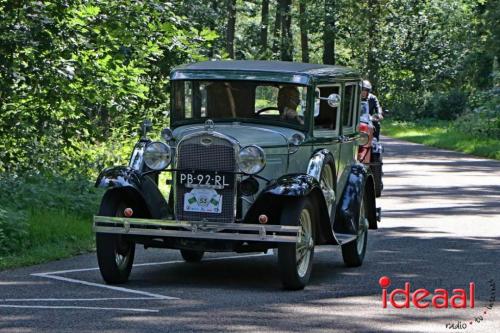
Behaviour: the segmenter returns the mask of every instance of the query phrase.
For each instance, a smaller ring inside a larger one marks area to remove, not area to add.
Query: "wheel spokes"
[[[298,275],[302,277],[306,275],[309,265],[312,250],[314,246],[314,241],[312,237],[312,223],[310,214],[308,210],[304,209],[301,213],[299,221],[301,229],[300,230],[299,238],[296,244],[296,255],[297,271]]]

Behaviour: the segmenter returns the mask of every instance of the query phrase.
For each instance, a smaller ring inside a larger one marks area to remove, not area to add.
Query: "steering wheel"
[[[258,110],[257,109],[256,114],[260,114],[267,111],[274,110],[279,110],[278,107],[272,106],[268,107],[266,107]]]

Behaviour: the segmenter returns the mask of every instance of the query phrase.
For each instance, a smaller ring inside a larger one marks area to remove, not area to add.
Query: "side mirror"
[[[340,104],[341,98],[339,94],[332,93],[334,94],[330,94],[327,99],[328,103],[329,106],[333,108],[338,107]]]
[[[317,97],[321,100],[323,100],[327,101],[328,105],[333,108],[339,107],[340,105],[341,98],[339,94],[333,93],[331,94],[327,97],[323,97],[319,96],[319,93],[316,93]]]

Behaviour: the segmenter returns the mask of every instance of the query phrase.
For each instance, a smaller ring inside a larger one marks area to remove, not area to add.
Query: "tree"
[[[380,41],[380,33],[379,28],[381,16],[381,7],[380,0],[369,0],[368,3],[367,19],[368,21],[368,37],[367,41],[368,45],[367,56],[367,70],[368,78],[377,90],[378,84],[379,53]]]
[[[262,0],[261,16],[260,35],[260,39],[261,51],[262,53],[266,53],[268,45],[268,38],[269,16],[269,0]]]
[[[281,34],[282,18],[282,11],[283,9],[281,4],[282,0],[277,0],[275,15],[274,25],[273,32],[273,39],[272,52],[275,57],[278,54],[280,45]]]
[[[292,0],[280,0],[281,24],[281,49],[280,47],[281,54],[280,58],[284,61],[293,61],[293,38],[291,25],[292,23],[292,17],[291,13],[292,5]]]
[[[301,50],[302,62],[309,63],[309,55],[308,26],[308,22],[307,18],[308,14],[307,9],[307,0],[299,0],[299,21],[301,41]]]
[[[236,0],[227,0],[227,15],[228,15],[226,35],[226,50],[228,54],[229,58],[234,59],[235,55],[234,44],[235,35],[236,15]]]
[[[335,64],[335,40],[336,36],[335,19],[335,0],[325,0],[324,5],[325,14],[324,19],[323,44],[324,42],[323,59],[323,64]]]

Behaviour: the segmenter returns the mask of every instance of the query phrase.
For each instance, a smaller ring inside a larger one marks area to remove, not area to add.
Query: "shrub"
[[[59,210],[78,214],[84,216],[90,216],[96,212],[98,206],[99,198],[101,192],[93,187],[93,183],[85,178],[76,176],[73,178],[69,178],[55,175],[51,176],[33,175],[18,177],[20,176],[4,174],[0,176],[0,188],[10,189],[7,191],[0,191],[0,205],[3,203],[7,204],[15,209],[23,211],[40,210]]]
[[[451,120],[455,119],[459,116],[464,113],[467,107],[467,95],[463,92],[459,90],[454,90],[444,93],[437,93],[432,95],[427,98],[424,104],[424,107],[420,115],[427,118],[429,117],[444,120]]]
[[[10,208],[0,208],[0,256],[12,253],[24,247],[25,243],[27,242],[26,237],[28,233],[28,225],[26,221],[27,217],[25,212]]]
[[[500,87],[496,87],[484,92],[479,92],[471,97],[471,104],[473,110],[463,115],[454,122],[455,127],[461,131],[476,136],[485,136],[500,139]]]

